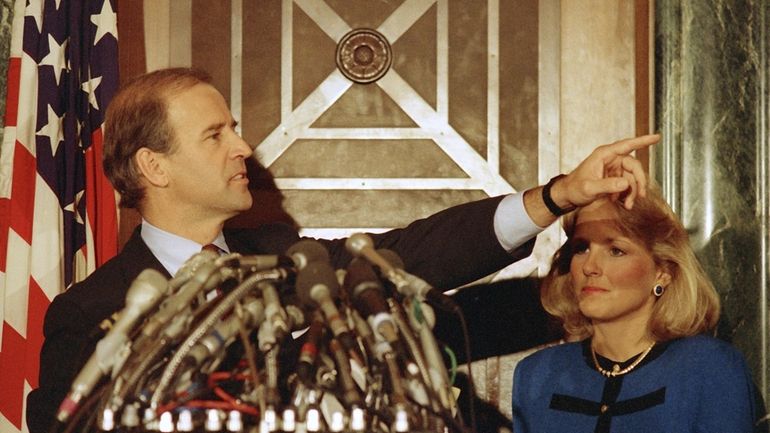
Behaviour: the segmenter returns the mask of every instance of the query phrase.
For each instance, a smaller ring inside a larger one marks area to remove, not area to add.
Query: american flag
[[[116,0],[15,0],[4,136],[0,153],[0,345],[0,433],[24,430],[24,402],[27,393],[38,385],[39,352],[43,340],[42,327],[44,314],[52,298],[114,255],[117,249],[117,214],[115,193],[104,177],[101,167],[102,125],[105,107],[118,87],[118,53]]]

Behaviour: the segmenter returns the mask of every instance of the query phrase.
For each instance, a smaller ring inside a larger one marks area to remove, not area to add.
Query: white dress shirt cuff
[[[495,233],[502,247],[507,251],[511,252],[529,240],[537,235],[545,229],[535,224],[529,216],[524,206],[523,197],[525,192],[518,192],[507,196],[501,200],[495,212],[493,222]]]

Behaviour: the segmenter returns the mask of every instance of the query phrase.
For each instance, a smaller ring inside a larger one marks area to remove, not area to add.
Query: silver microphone
[[[143,316],[157,305],[165,293],[168,283],[165,277],[155,269],[144,269],[132,283],[127,292],[125,306],[121,311],[117,320],[113,326],[108,332],[97,344],[93,353],[72,383],[70,391],[61,404],[56,418],[61,422],[65,422],[77,409],[81,400],[90,393],[101,377],[109,372],[118,357],[120,350],[129,340],[129,334],[139,322]]]
[[[379,267],[382,273],[396,288],[402,295],[415,297],[426,300],[440,308],[454,312],[458,310],[457,305],[448,297],[417,276],[407,272],[401,267],[395,266],[378,251],[374,249],[373,242],[369,235],[362,233],[357,233],[350,236],[345,243],[346,247],[350,253],[357,257],[362,257]]]

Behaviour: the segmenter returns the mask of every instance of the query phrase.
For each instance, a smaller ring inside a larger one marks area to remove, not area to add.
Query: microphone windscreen
[[[145,313],[155,306],[166,291],[168,280],[158,271],[151,268],[147,268],[140,273],[132,283],[127,292],[125,302],[127,307],[133,308],[137,308],[143,313]]]
[[[346,240],[345,245],[346,249],[354,256],[360,256],[365,249],[369,248],[373,248],[373,243],[372,239],[368,234],[362,233],[354,233]]]
[[[324,262],[315,261],[309,263],[298,273],[296,281],[296,290],[301,302],[306,305],[313,306],[317,304],[316,300],[313,296],[313,289],[319,285],[325,286],[328,290],[331,298],[337,298],[339,287],[335,271],[328,263]]]
[[[381,286],[380,282],[371,264],[366,260],[359,258],[354,258],[348,266],[346,272],[343,286],[353,299],[362,291],[369,287],[376,287]]]
[[[344,287],[349,294],[353,304],[358,311],[362,313],[365,317],[382,312],[388,312],[388,307],[387,302],[384,297],[384,288],[372,266],[368,261],[355,257],[348,267],[344,284]]]
[[[318,241],[310,239],[303,239],[290,247],[286,253],[295,262],[295,266],[300,270],[306,267],[309,263],[316,262],[329,262],[329,254],[325,247]]]

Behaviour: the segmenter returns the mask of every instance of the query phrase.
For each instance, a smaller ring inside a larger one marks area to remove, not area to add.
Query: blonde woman
[[[686,231],[657,191],[651,188],[645,197],[638,197],[633,210],[627,210],[616,200],[602,199],[565,216],[566,243],[554,256],[552,268],[543,283],[541,295],[544,308],[562,321],[566,331],[581,341],[544,349],[523,360],[514,373],[513,410],[515,432],[625,432],[751,432],[762,411],[756,390],[742,355],[728,344],[707,335],[718,322],[720,307],[718,296],[691,249]]]

